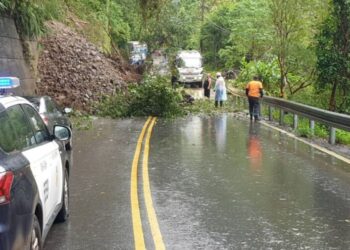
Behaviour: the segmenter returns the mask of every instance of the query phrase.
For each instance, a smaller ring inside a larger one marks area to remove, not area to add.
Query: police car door
[[[37,183],[39,193],[42,204],[44,217],[44,225],[51,223],[54,218],[53,216],[58,204],[61,202],[62,194],[62,162],[60,157],[58,144],[54,141],[50,140],[50,136],[48,131],[40,116],[38,114],[31,106],[25,104],[21,105],[29,120],[33,129],[35,139],[37,146],[24,151],[23,154],[29,160],[34,177]]]

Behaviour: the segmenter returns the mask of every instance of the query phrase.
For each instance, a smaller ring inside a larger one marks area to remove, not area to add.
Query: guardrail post
[[[272,113],[272,106],[268,106],[268,113],[269,121],[272,121],[273,118]]]
[[[284,125],[284,111],[285,110],[281,109],[280,110],[279,125]]]
[[[296,131],[298,127],[298,116],[299,115],[295,114],[293,116],[293,129]]]
[[[332,145],[334,145],[336,140],[336,129],[333,127],[331,127],[330,130],[329,139],[329,143]]]
[[[311,135],[314,136],[315,122],[314,120],[310,120],[310,125],[309,123]]]

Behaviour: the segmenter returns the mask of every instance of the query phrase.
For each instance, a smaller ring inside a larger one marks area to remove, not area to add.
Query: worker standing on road
[[[227,100],[227,96],[226,87],[225,81],[220,72],[219,72],[216,74],[217,78],[215,85],[214,92],[215,90],[215,107],[218,107],[219,102],[220,103],[220,107],[224,106],[223,105],[223,101],[225,101]]]
[[[204,96],[208,98],[210,98],[210,93],[212,78],[211,80],[211,75],[208,73],[203,85],[204,92]]]
[[[260,100],[263,96],[263,87],[262,83],[257,76],[254,76],[252,81],[249,82],[246,87],[246,96],[248,97],[249,107],[250,120],[254,119],[253,118],[253,116],[256,121],[261,119],[260,118]]]

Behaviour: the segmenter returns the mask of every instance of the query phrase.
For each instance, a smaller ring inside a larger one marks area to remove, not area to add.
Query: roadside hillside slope
[[[102,95],[110,95],[123,88],[130,82],[136,82],[139,76],[133,69],[126,64],[122,58],[115,57],[109,58],[99,51],[97,47],[78,34],[70,28],[59,22],[51,22],[47,23],[50,33],[39,42],[43,48],[39,58],[38,68],[39,76],[37,83],[38,95],[50,95],[61,105],[79,110],[91,112],[93,103],[99,100]]]

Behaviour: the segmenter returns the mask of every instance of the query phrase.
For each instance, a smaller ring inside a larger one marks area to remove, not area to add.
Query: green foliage
[[[320,89],[324,89],[328,83],[331,83],[332,81],[336,81],[336,76],[338,72],[338,61],[339,56],[336,50],[333,38],[336,32],[336,28],[335,17],[329,16],[327,20],[324,22],[321,33],[319,34],[318,38],[317,57],[318,55],[317,69],[319,72],[319,77],[318,79],[319,85],[317,85]]]
[[[269,3],[271,23],[274,29],[272,48],[272,52],[277,56],[280,70],[280,95],[284,97],[286,90],[292,95],[310,85],[307,81],[312,75],[314,64],[310,63],[314,60],[309,60],[316,57],[313,46],[314,36],[316,32],[315,26],[322,20],[322,14],[325,12],[326,4],[321,4],[316,0],[309,1],[297,0],[270,0],[270,5]],[[305,69],[304,64],[299,62],[305,61],[310,62]],[[303,58],[300,55],[300,51],[304,52]],[[290,73],[297,78],[290,78]],[[308,51],[313,51],[311,53],[304,54]]]
[[[0,3],[0,12],[4,12],[11,9],[10,7],[11,5],[11,0],[2,0]]]
[[[220,113],[235,112],[239,111],[241,108],[235,105],[232,98],[229,98],[227,102],[225,102],[223,107],[219,108],[215,108],[213,100],[196,100],[192,103],[186,103],[182,96],[184,91],[183,88],[172,89],[167,78],[155,77],[146,77],[142,84],[130,86],[127,92],[120,92],[113,96],[103,97],[101,102],[97,106],[96,110],[98,115],[107,116],[114,118],[136,116],[147,116],[151,115],[169,118],[173,117],[182,116],[188,114],[203,114],[212,115]]]
[[[138,40],[146,41],[151,49],[166,48],[167,51],[173,52],[182,49],[198,49],[202,48],[203,37],[200,36],[201,27],[210,11],[215,8],[219,8],[224,1],[216,0],[160,0],[154,1],[146,0],[136,1],[141,3],[139,12],[144,13],[145,11],[144,6],[149,7],[153,11],[151,16],[147,15],[139,24]],[[129,14],[133,15],[133,11]],[[143,17],[146,15],[142,14]]]
[[[0,12],[6,13],[14,17],[16,24],[20,31],[22,35],[30,38],[39,36],[45,31],[44,22],[45,20],[60,19],[63,14],[62,4],[60,0],[45,0],[39,1],[33,0],[23,1],[19,1],[3,0],[0,4]]]
[[[341,144],[348,145],[350,145],[350,133],[345,131],[339,130],[337,130],[336,133],[336,141]]]
[[[197,13],[196,11],[198,7],[198,1],[180,1],[176,3],[172,1],[168,1],[159,12],[159,15],[157,15],[152,18],[148,19],[147,23],[140,27],[143,29],[141,34],[144,40],[150,45],[151,49],[157,49],[161,47],[165,47],[169,50],[175,51],[179,49],[190,49],[188,48],[197,49],[199,46],[198,37],[199,30]]]
[[[205,60],[211,67],[216,68],[225,66],[225,61],[227,58],[225,52],[219,58],[219,51],[225,47],[230,45],[229,36],[230,38],[232,24],[234,15],[235,5],[231,3],[222,5],[209,15],[202,27],[201,34],[201,39],[203,46],[203,55]]]
[[[66,3],[69,9],[73,11],[79,18],[87,22],[87,23],[84,27],[84,32],[87,37],[104,51],[107,52],[111,52],[114,45],[118,47],[125,47],[130,37],[130,27],[125,20],[122,6],[117,3],[117,1],[107,0],[66,0]]]
[[[278,95],[286,90],[291,97],[310,86],[315,77],[315,68],[316,58],[314,46],[314,37],[317,32],[319,24],[323,19],[327,11],[328,5],[327,1],[315,0],[306,1],[298,0],[241,0],[239,1],[227,1],[218,5],[205,20],[201,32],[201,39],[204,45],[203,53],[209,68],[244,68],[248,66],[241,62],[260,61],[267,65],[273,64],[272,81],[267,80],[266,85],[270,93]],[[248,76],[242,76],[245,82]],[[272,77],[264,77],[269,80]],[[248,73],[244,70],[243,74]],[[278,75],[278,79],[274,78]]]
[[[329,101],[329,109],[334,111],[347,112],[350,110],[350,101],[348,97],[350,89],[350,45],[349,47],[350,41],[349,35],[350,31],[350,2],[345,0],[334,1],[334,7],[328,17],[324,22],[317,38],[317,58],[318,84],[315,86],[320,90],[331,90]],[[339,100],[337,100],[337,95]]]
[[[327,140],[328,140],[329,136],[329,127],[323,124],[317,123],[315,123],[314,133],[312,134],[309,123],[309,119],[301,117],[298,122],[298,126],[297,131],[295,131],[298,136],[308,138],[321,138]],[[350,132],[345,131],[341,130],[336,130],[336,142],[345,145],[350,145]],[[284,124],[289,127],[291,128],[293,124],[293,114],[289,113],[287,113],[284,117]],[[279,110],[274,110],[272,114],[273,120],[278,121],[279,119],[279,114],[280,116]],[[263,109],[263,113],[266,117],[268,115],[268,111]]]
[[[93,118],[90,116],[86,114],[84,114],[78,111],[75,111],[69,115],[69,117],[72,123],[73,128],[76,130],[88,130],[93,127],[92,126]]]
[[[106,6],[106,14],[103,18],[103,20],[106,24],[106,28],[107,28],[106,32],[108,33],[112,43],[116,44],[117,46],[121,47],[125,46],[130,38],[130,28],[128,24],[124,21],[124,17],[121,10],[123,8],[115,2],[114,1],[110,1],[109,5]]]
[[[270,62],[258,61],[252,61],[248,62],[243,59],[241,65],[242,63],[241,71],[238,78],[236,81],[237,85],[244,88],[247,83],[253,79],[253,76],[259,76],[263,83],[264,88],[267,93],[271,95],[275,95],[278,93],[276,86],[278,85],[279,75],[279,71],[278,64],[276,59],[271,60]]]
[[[314,132],[315,136],[318,136],[316,137],[327,139],[329,136],[329,132],[326,126],[321,124],[316,124]]]
[[[308,87],[310,88],[305,89],[296,95],[292,96],[290,100],[308,105],[315,107],[317,107],[323,109],[328,109],[329,102],[328,99],[330,95],[330,91],[328,90],[318,90],[313,86]]]
[[[229,113],[241,111],[241,107],[238,107],[234,102],[232,97],[229,97],[227,101],[225,103],[224,101],[224,106],[222,107],[215,108],[213,100],[201,99],[203,100],[196,100],[192,105],[188,105],[184,106],[184,109],[187,114],[199,114],[214,115],[222,113]]]
[[[144,21],[146,21],[150,18],[156,15],[159,15],[159,12],[167,2],[167,0],[138,0],[143,18]]]
[[[111,52],[112,47],[125,47],[130,38],[130,27],[124,15],[129,15],[124,7],[118,3],[124,0],[115,1],[111,0],[68,0],[64,1],[60,0],[37,0],[19,1],[3,0],[0,4],[0,11],[9,14],[14,17],[17,25],[22,34],[28,37],[36,37],[42,35],[45,31],[44,22],[48,20],[63,20],[69,22],[72,16],[76,16],[87,23],[81,27],[86,36],[93,42],[100,47],[106,52]],[[70,19],[64,19],[69,15]]]
[[[136,85],[130,86],[127,93],[119,92],[114,96],[108,97],[104,97],[101,103],[97,107],[97,114],[104,116],[109,116],[113,118],[119,117],[140,116],[146,116],[151,115],[165,117],[170,117],[182,115],[183,111],[181,107],[182,97],[179,92],[171,87],[167,78],[155,77],[146,77],[140,85]]]
[[[299,126],[297,130],[297,134],[301,137],[310,138],[314,137],[313,136],[312,132],[310,128],[306,126]]]
[[[169,117],[180,114],[181,110],[180,103],[182,100],[180,93],[175,90],[170,86],[167,78],[153,77],[148,77],[143,80],[142,84],[130,90],[131,97],[129,98],[132,100],[129,107],[129,111],[131,115],[141,116],[150,115]]]
[[[220,49],[219,54],[221,59],[225,60],[225,68],[231,68],[234,66],[239,66],[242,57],[246,58],[248,61],[253,60],[261,60],[270,49],[272,41],[272,28],[268,21],[269,16],[268,5],[268,1],[262,0],[244,0],[238,2],[232,10],[231,16],[230,33],[228,45]]]
[[[28,2],[21,2],[16,9],[15,16],[15,20],[17,24],[20,28],[22,34],[26,36],[37,36],[43,33],[44,29],[43,24],[44,19],[43,16],[43,12],[39,9],[37,5],[31,4]]]
[[[129,40],[146,41],[150,50],[164,48],[169,52],[174,52],[180,49],[201,49],[207,69],[224,69],[241,68],[242,72],[237,82],[243,86],[255,73],[262,77],[265,89],[272,95],[278,95],[281,90],[287,92],[288,98],[324,108],[333,103],[337,111],[350,113],[349,46],[349,28],[350,4],[348,0],[266,0],[129,0],[0,0],[0,12],[13,16],[23,35],[31,37],[39,36],[45,31],[44,21],[54,19],[73,25],[91,41],[108,53],[125,49]],[[318,81],[314,88],[309,87],[317,77]],[[314,72],[317,63],[317,75]],[[331,95],[332,101],[328,100]]]
[[[128,105],[129,105],[127,95],[124,93],[120,92],[113,96],[103,96],[101,102],[97,104],[97,114],[103,116],[108,116],[113,118],[124,117],[130,116]]]

